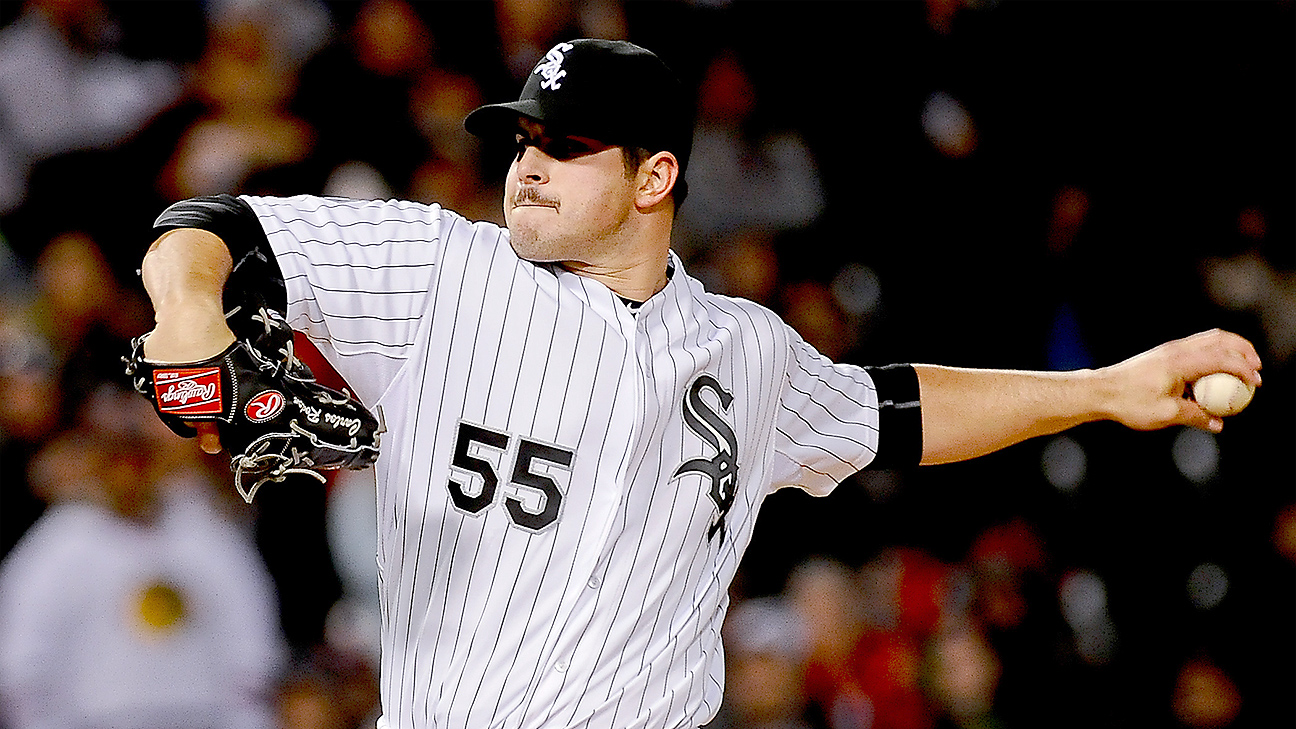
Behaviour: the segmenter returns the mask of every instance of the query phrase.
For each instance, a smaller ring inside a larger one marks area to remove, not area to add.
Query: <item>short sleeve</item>
[[[815,495],[826,495],[842,480],[867,466],[876,454],[878,442],[877,396],[872,379],[862,368],[833,363],[794,333],[789,332],[790,358],[784,381],[775,436],[775,452],[782,460],[772,487],[797,486]]]
[[[790,355],[775,434],[776,467],[772,487],[797,486],[812,494],[825,496],[841,481],[864,468],[887,468],[918,463],[921,455],[921,421],[916,376],[908,365],[867,368],[831,362],[793,332],[789,334]]]

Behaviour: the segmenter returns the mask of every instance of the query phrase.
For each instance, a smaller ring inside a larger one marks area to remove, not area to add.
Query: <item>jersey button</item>
[[[596,576],[590,578],[587,583],[590,588],[598,588],[601,583],[600,579]]]
[[[560,673],[564,673],[567,669],[569,664],[564,660],[559,662],[555,664],[555,671]]]

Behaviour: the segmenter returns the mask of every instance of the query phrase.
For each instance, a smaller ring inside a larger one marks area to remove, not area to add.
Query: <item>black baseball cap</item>
[[[478,137],[513,136],[520,115],[544,124],[552,133],[585,136],[611,145],[645,148],[651,152],[670,151],[680,162],[681,174],[676,186],[677,201],[686,192],[683,175],[692,146],[693,117],[690,103],[678,78],[654,53],[629,42],[597,39],[577,39],[557,44],[542,58],[528,78],[517,101],[480,106],[464,119],[465,129]]]

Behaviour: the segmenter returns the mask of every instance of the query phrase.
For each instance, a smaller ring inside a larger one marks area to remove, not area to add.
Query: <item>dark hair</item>
[[[655,154],[646,148],[630,146],[621,146],[622,154],[625,169],[625,173],[628,178],[634,176],[642,164]],[[674,206],[677,212],[687,192],[687,188],[683,183],[683,172],[681,168],[681,175],[675,186],[673,193]]]
[[[621,149],[627,177],[631,177],[636,173],[638,169],[653,153],[642,147],[622,146]]]

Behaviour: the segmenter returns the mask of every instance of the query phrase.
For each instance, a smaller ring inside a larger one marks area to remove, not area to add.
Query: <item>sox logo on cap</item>
[[[543,61],[537,65],[533,73],[538,74],[544,79],[541,83],[541,87],[553,90],[561,88],[561,79],[568,73],[560,68],[565,58],[563,54],[573,49],[572,44],[563,42],[548,51]]]

